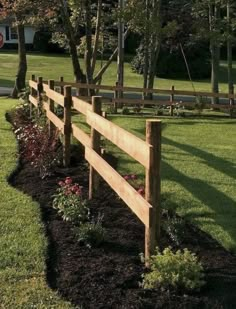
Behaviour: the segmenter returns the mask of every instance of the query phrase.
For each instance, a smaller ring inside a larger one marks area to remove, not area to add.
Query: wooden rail
[[[71,91],[71,86],[61,80],[61,82],[49,81],[45,84],[40,77],[36,83],[34,75],[28,83],[31,89],[29,99],[31,107],[44,108],[47,117],[49,121],[50,130],[56,127],[60,130],[63,135],[63,161],[65,166],[69,165],[70,161],[70,144],[72,136],[85,146],[85,157],[90,165],[89,188],[89,198],[92,198],[99,190],[99,175],[103,178],[136,215],[145,226],[145,257],[148,258],[154,251],[160,240],[160,171],[161,149],[161,122],[156,120],[151,120],[147,121],[146,130],[146,142],[140,139],[129,132],[121,128],[101,116],[101,97],[92,97],[92,105],[80,98],[72,96]],[[109,140],[145,167],[146,174],[145,191],[145,198],[140,195],[127,181],[104,160],[101,154],[101,136]],[[71,112],[71,108],[85,115],[87,123],[91,126],[91,132],[90,136],[72,122]],[[64,115],[63,119],[58,118],[54,112],[55,103],[61,105],[64,110]],[[60,84],[60,93],[56,92],[52,87],[58,87]]]
[[[98,91],[112,92],[112,97],[108,97],[105,95],[102,96],[102,102],[108,104],[113,104],[114,108],[114,112],[117,112],[117,108],[118,106],[122,107],[124,105],[145,105],[166,106],[170,106],[170,115],[174,117],[174,108],[183,106],[186,107],[195,107],[195,104],[196,103],[184,100],[183,102],[175,97],[177,96],[182,96],[184,97],[189,96],[197,98],[203,98],[211,99],[216,98],[227,99],[229,103],[223,104],[213,104],[206,102],[203,104],[203,108],[213,109],[220,109],[228,111],[232,117],[233,112],[236,108],[234,102],[236,98],[236,94],[207,92],[203,91],[198,91],[176,90],[174,86],[171,87],[171,89],[150,89],[134,87],[121,87],[118,85],[113,86],[105,85],[86,84],[71,82],[64,81],[62,76],[59,81],[55,81],[55,86],[59,88],[61,93],[64,86],[69,85],[73,88],[77,89],[84,89]],[[135,98],[125,97],[128,93],[141,93],[146,95],[149,94],[158,94],[167,96],[167,98],[163,100],[157,99],[152,100],[145,98]],[[80,97],[81,100],[86,101],[91,103],[91,96],[85,97]],[[116,95],[120,90],[124,93],[124,98],[120,98]],[[44,80],[44,85],[46,82]],[[36,84],[31,84],[34,86]]]

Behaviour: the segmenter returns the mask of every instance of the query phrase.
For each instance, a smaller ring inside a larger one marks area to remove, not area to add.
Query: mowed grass
[[[16,167],[18,158],[16,141],[10,125],[5,119],[5,112],[15,105],[18,101],[0,98],[0,182],[1,186],[0,195],[0,246],[1,250],[0,259],[0,308],[73,308],[70,304],[65,302],[54,292],[47,286],[46,279],[46,262],[47,242],[43,225],[41,221],[41,217],[39,205],[31,200],[32,199],[9,185],[7,179]]]
[[[71,62],[69,55],[59,55],[47,54],[29,53],[27,57],[28,61],[28,66],[27,79],[30,79],[33,73],[37,76],[42,76],[46,79],[53,79],[58,80],[60,76],[64,76],[65,81],[73,81],[73,72]],[[0,54],[0,86],[13,86],[18,64],[18,56],[16,52],[6,52],[2,51]],[[169,89],[173,84],[176,89],[193,91],[192,83],[188,80],[168,79],[156,78],[155,83],[155,88]],[[131,86],[142,87],[143,81],[142,76],[132,72],[131,68],[129,63],[125,63],[125,75],[124,82],[126,86]],[[117,79],[117,67],[116,62],[113,62],[105,74],[101,84],[114,85]],[[225,61],[222,61],[221,64],[219,77],[220,81],[220,91],[227,92],[227,65]],[[194,84],[196,91],[210,91],[210,81],[209,80],[195,80]],[[233,63],[233,79],[236,83],[236,62]],[[101,65],[98,60],[97,71]],[[83,59],[81,59],[81,65],[84,67]]]
[[[236,253],[236,158],[236,121],[225,118],[197,118],[193,119],[169,118],[162,118],[162,161],[161,170],[162,208],[173,209],[179,214],[192,222],[209,234],[227,249]],[[134,173],[139,175],[140,183],[144,183],[144,169],[137,163],[124,153],[108,143],[108,150],[118,158],[118,169],[121,174]],[[109,118],[115,123],[133,133],[141,138],[145,139],[145,131],[146,119],[138,117],[126,117],[110,116]]]

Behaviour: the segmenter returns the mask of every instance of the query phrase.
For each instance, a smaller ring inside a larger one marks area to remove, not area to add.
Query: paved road
[[[11,94],[12,90],[12,88],[6,87],[0,87],[0,96],[7,96]]]

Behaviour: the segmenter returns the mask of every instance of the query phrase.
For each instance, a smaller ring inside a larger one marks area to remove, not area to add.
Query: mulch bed
[[[106,242],[100,247],[91,249],[79,244],[73,232],[71,224],[63,221],[52,207],[52,196],[58,186],[58,182],[67,176],[71,176],[73,180],[83,186],[86,196],[88,185],[88,166],[79,153],[74,153],[72,166],[68,168],[58,168],[53,175],[44,179],[40,179],[38,171],[26,162],[21,162],[18,169],[10,179],[12,185],[30,196],[39,203],[48,240],[47,263],[47,280],[50,287],[59,291],[62,297],[83,308],[181,308],[236,308],[236,298],[236,257],[222,248],[218,243],[189,223],[185,222],[185,231],[180,248],[188,248],[197,254],[205,269],[207,283],[200,293],[189,295],[159,290],[143,290],[140,286],[141,276],[145,271],[144,265],[141,263],[139,255],[144,249],[144,226],[129,209],[107,185],[102,182],[99,195],[89,203],[91,211],[95,216],[100,213],[104,215],[103,224],[107,232]],[[175,243],[163,232],[161,248],[168,246],[176,247]],[[114,161],[110,158],[113,165]]]

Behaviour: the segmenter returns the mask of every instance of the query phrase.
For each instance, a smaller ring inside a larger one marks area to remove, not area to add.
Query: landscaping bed
[[[113,192],[107,185],[103,183],[98,197],[90,202],[89,206],[93,214],[103,213],[103,225],[106,230],[106,241],[101,247],[92,249],[80,245],[73,232],[71,224],[62,220],[56,211],[52,207],[52,197],[58,186],[58,182],[68,176],[85,188],[83,194],[87,195],[88,179],[88,166],[78,153],[79,162],[74,161],[70,168],[57,168],[52,176],[41,179],[36,169],[26,162],[21,162],[20,166],[11,181],[14,186],[33,197],[40,205],[46,233],[48,238],[47,267],[47,277],[48,283],[53,289],[57,289],[62,296],[76,305],[80,305],[85,308],[222,308],[220,304],[215,301],[215,293],[211,289],[216,289],[215,283],[218,277],[221,284],[221,290],[225,287],[232,288],[236,283],[236,257],[227,252],[208,236],[185,222],[185,229],[180,248],[186,247],[197,253],[206,271],[206,279],[207,283],[200,294],[184,295],[180,292],[170,292],[161,290],[145,290],[140,287],[141,277],[145,270],[144,266],[141,262],[139,255],[144,249],[144,227],[135,216]],[[176,247],[175,243],[167,235],[163,234],[161,248],[168,246]],[[165,220],[166,214],[163,214],[163,220]]]
[[[69,168],[54,166],[53,173],[43,174],[22,156],[19,161],[19,167],[10,180],[12,185],[32,197],[39,204],[48,240],[48,246],[46,254],[47,274],[47,281],[50,287],[58,291],[63,298],[70,301],[73,305],[85,308],[227,308],[236,303],[235,289],[236,285],[236,257],[228,252],[209,236],[169,211],[163,209],[162,216],[162,237],[159,246],[161,250],[169,246],[174,250],[187,248],[196,254],[204,268],[206,285],[199,291],[190,293],[183,292],[182,289],[164,288],[160,286],[154,289],[145,289],[141,286],[144,274],[148,271],[141,260],[140,255],[144,250],[144,226],[114,192],[102,181],[97,197],[88,202],[90,213],[94,218],[102,217],[102,224],[106,232],[105,241],[98,247],[90,247],[79,241],[74,229],[74,225],[62,219],[57,210],[53,208],[53,198],[58,191],[59,183],[65,183],[66,178],[82,187],[83,198],[87,200],[88,192],[88,165],[84,160],[83,150],[79,147],[74,146],[72,151],[71,164]],[[31,151],[40,148],[30,138],[27,143],[19,144],[19,151],[27,156],[31,155]],[[105,159],[115,168],[116,164],[114,157],[106,155]],[[27,130],[37,136],[35,126],[33,126]],[[28,144],[32,145],[30,149],[25,149]],[[15,132],[18,127],[15,120]],[[43,137],[47,136],[42,130]],[[28,122],[23,121],[23,126]]]

